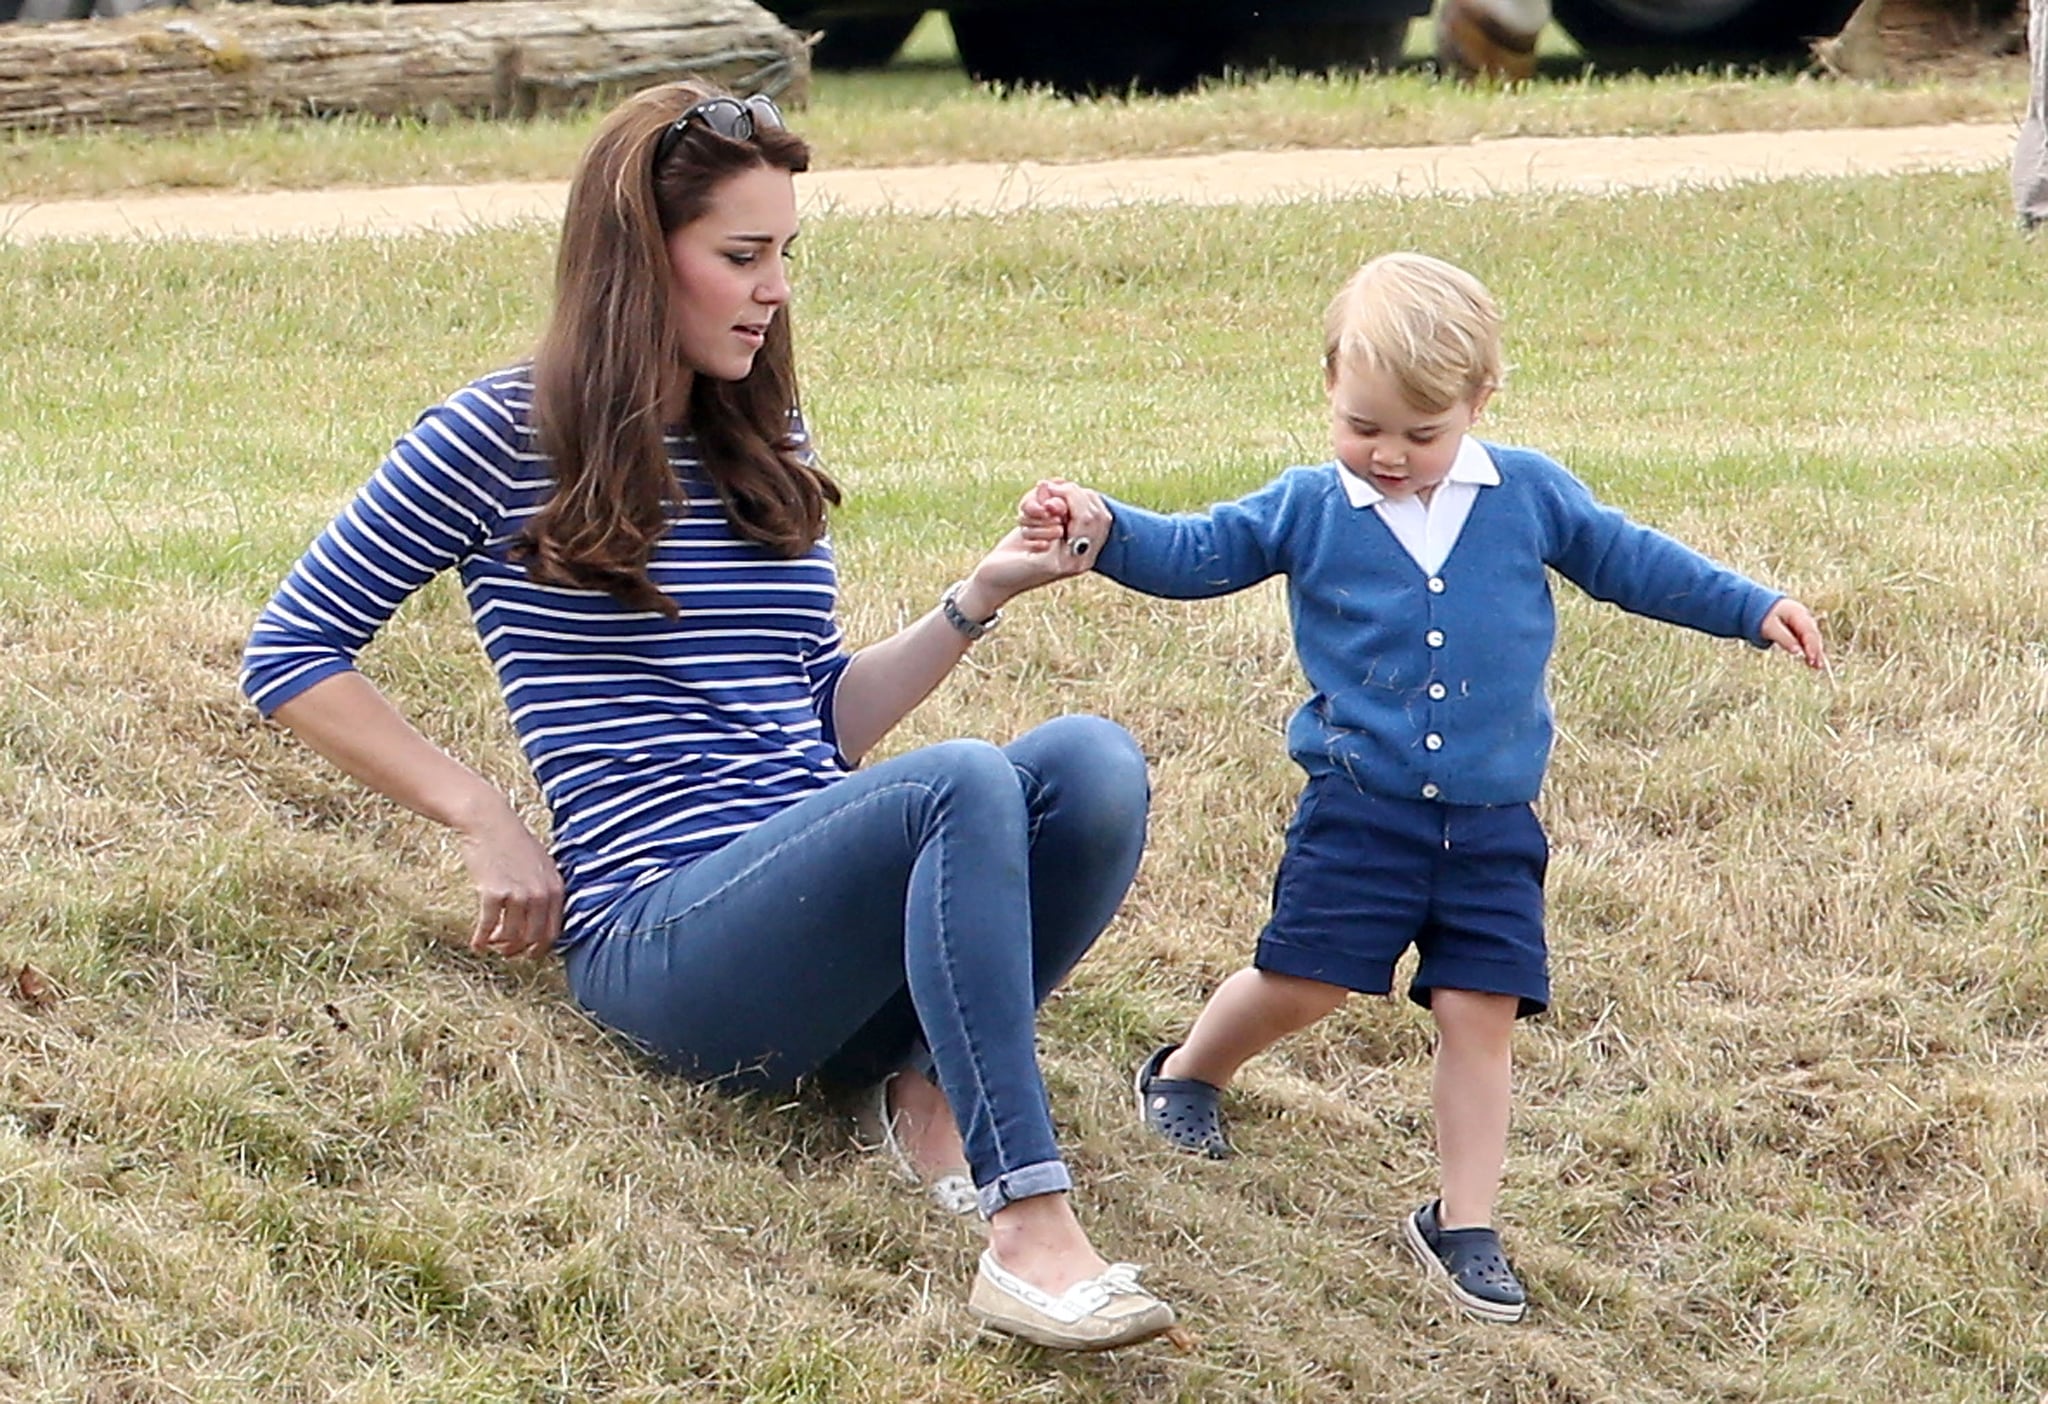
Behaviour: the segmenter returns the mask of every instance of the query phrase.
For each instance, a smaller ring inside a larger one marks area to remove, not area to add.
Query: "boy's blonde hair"
[[[1325,370],[1332,379],[1344,365],[1391,374],[1404,398],[1419,412],[1435,414],[1499,387],[1503,374],[1500,309],[1478,278],[1442,260],[1410,251],[1377,256],[1358,270],[1330,302],[1325,317]]]

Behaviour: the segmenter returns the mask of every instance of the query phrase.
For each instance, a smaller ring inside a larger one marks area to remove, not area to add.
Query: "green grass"
[[[963,160],[1081,159],[1289,147],[1418,145],[1505,136],[1704,132],[1964,121],[2013,122],[2025,105],[2024,69],[2017,60],[1988,66],[1974,77],[1927,78],[1882,88],[1818,81],[1787,73],[1706,72],[1657,76],[1583,71],[1555,33],[1546,42],[1545,78],[1507,90],[1442,82],[1428,69],[1426,25],[1418,24],[1410,44],[1410,66],[1387,76],[1275,77],[1221,81],[1184,96],[1072,101],[1040,92],[1001,94],[974,87],[951,59],[950,38],[933,16],[890,70],[867,73],[818,73],[810,105],[796,124],[815,145],[820,169],[925,164]],[[482,120],[273,122],[249,128],[152,134],[38,132],[0,135],[0,199],[24,200],[184,189],[267,189],[567,178],[597,119],[582,113],[519,124]]]
[[[1315,362],[1321,301],[1361,255],[1417,243],[1472,266],[1508,305],[1514,373],[1488,428],[1571,461],[1606,497],[1813,603],[1835,646],[1830,676],[1612,614],[1564,590],[1550,823],[1556,1010],[1525,1029],[1504,1221],[1537,1306],[1521,1330],[1459,1325],[1417,1286],[1391,1225],[1429,1189],[1427,1026],[1414,1010],[1363,1000],[1249,1068],[1231,1103],[1241,1158],[1209,1166],[1157,1149],[1129,1125],[1127,1069],[1250,953],[1295,781],[1277,732],[1299,695],[1276,591],[1186,607],[1139,601],[1095,580],[1030,600],[891,744],[1014,731],[1065,708],[1104,711],[1135,730],[1155,763],[1154,841],[1133,900],[1044,1022],[1048,1075],[1092,1230],[1178,1303],[1203,1345],[1070,1361],[975,1339],[961,1301],[977,1244],[894,1183],[812,1098],[727,1102],[650,1074],[567,1008],[557,973],[500,968],[450,947],[467,920],[459,866],[445,836],[355,789],[246,711],[233,685],[241,637],[277,576],[420,405],[523,349],[539,319],[549,241],[540,233],[232,246],[46,244],[0,251],[0,402],[0,844],[0,971],[31,965],[62,987],[55,1004],[0,998],[0,1398],[201,1400],[974,1399],[2011,1400],[2048,1391],[2048,1190],[2037,1135],[2048,1106],[2048,867],[2048,552],[2032,507],[2048,329],[2030,317],[2043,250],[2010,234],[1999,176],[1768,186],[1629,197],[816,221],[798,309],[811,416],[852,501],[837,523],[852,634],[872,639],[960,574],[1033,478],[1058,471],[1166,508],[1236,494],[1323,450]],[[534,803],[456,595],[437,587],[396,620],[364,665],[432,735]]]

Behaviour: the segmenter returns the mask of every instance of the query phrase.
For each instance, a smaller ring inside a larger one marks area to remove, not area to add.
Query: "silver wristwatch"
[[[940,603],[941,612],[948,624],[970,641],[977,641],[993,630],[999,623],[1002,615],[999,611],[978,622],[970,619],[958,607],[958,596],[968,582],[959,581],[948,587],[942,596]]]

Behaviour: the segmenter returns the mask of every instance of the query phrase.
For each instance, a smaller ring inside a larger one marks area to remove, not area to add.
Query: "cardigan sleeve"
[[[1640,615],[1722,637],[1739,638],[1761,646],[1760,629],[1765,616],[1783,595],[1715,562],[1661,532],[1632,521],[1621,512],[1598,501],[1584,483],[1561,466],[1543,458],[1543,496],[1549,508],[1551,535],[1545,562],[1593,597]]]
[[[1210,598],[1239,591],[1288,570],[1288,524],[1307,482],[1297,469],[1245,498],[1217,505],[1206,512],[1164,515],[1110,499],[1113,522],[1097,562],[1097,571],[1141,593],[1176,599]]]

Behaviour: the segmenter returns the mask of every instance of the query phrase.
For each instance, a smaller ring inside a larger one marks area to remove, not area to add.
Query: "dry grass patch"
[[[1074,1362],[976,1339],[960,1300],[977,1244],[858,1152],[816,1096],[726,1102],[653,1074],[565,1006],[558,975],[469,957],[458,865],[441,834],[352,789],[243,709],[232,678],[243,631],[279,572],[419,403],[521,346],[535,318],[537,235],[240,249],[42,247],[7,251],[0,386],[23,413],[0,461],[0,819],[0,1119],[0,1397],[30,1400],[1334,1399],[1577,1401],[2010,1400],[2048,1391],[2048,1193],[2038,1131],[2047,1112],[2048,553],[2029,496],[2047,332],[2023,318],[2041,252],[2008,232],[1996,178],[1931,178],[1666,196],[826,223],[814,232],[801,309],[814,419],[854,501],[837,524],[853,635],[872,638],[937,597],[1037,473],[1069,472],[1162,507],[1236,494],[1319,448],[1314,310],[1359,251],[1421,243],[1479,268],[1510,305],[1517,376],[1491,412],[1498,435],[1556,447],[1609,497],[1814,603],[1835,643],[1830,677],[1563,599],[1558,758],[1550,786],[1557,1008],[1519,1036],[1523,1086],[1504,1214],[1537,1308],[1523,1330],[1462,1325],[1421,1288],[1392,1227],[1429,1189],[1427,1024],[1412,1008],[1363,1000],[1249,1069],[1231,1105],[1241,1158],[1197,1164],[1140,1137],[1127,1109],[1129,1067],[1248,956],[1296,783],[1278,732],[1299,694],[1277,590],[1182,607],[1085,582],[1015,614],[895,744],[1016,731],[1062,709],[1100,710],[1132,726],[1155,762],[1154,840],[1130,906],[1046,1019],[1047,1070],[1091,1225],[1182,1305],[1203,1346]],[[365,665],[434,736],[534,803],[458,599],[438,587],[406,610]]]

